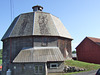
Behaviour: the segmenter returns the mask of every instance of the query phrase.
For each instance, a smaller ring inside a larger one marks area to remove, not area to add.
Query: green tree
[[[2,53],[3,49],[0,49],[0,58],[2,58]]]
[[[71,52],[74,54],[77,52],[75,50]]]

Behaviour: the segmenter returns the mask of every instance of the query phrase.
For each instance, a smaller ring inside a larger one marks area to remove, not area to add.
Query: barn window
[[[48,38],[44,37],[42,37],[41,41],[42,39],[41,46],[47,46],[48,44]]]
[[[43,73],[43,66],[41,65],[36,65],[34,70],[36,74],[39,73]]]
[[[50,63],[50,68],[58,68],[58,63]]]
[[[35,66],[35,73],[38,73],[38,66]]]
[[[41,66],[39,66],[39,73],[42,73],[43,69],[43,67]]]

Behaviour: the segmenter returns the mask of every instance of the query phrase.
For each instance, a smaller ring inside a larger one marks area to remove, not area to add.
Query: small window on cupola
[[[41,42],[41,46],[48,46],[48,38],[46,37],[42,37]]]

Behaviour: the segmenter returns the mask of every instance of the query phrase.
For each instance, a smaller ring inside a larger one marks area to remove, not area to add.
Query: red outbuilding
[[[77,59],[80,61],[88,62],[91,63],[100,64],[100,39],[99,38],[87,37],[76,47],[77,57]]]
[[[0,72],[2,70],[2,66],[0,66]]]

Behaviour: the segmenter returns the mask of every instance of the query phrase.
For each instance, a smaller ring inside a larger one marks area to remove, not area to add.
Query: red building
[[[2,70],[2,66],[0,66],[0,72]]]
[[[86,37],[76,48],[77,55],[77,59],[80,61],[82,61],[92,63],[100,64],[100,39],[98,38]]]

